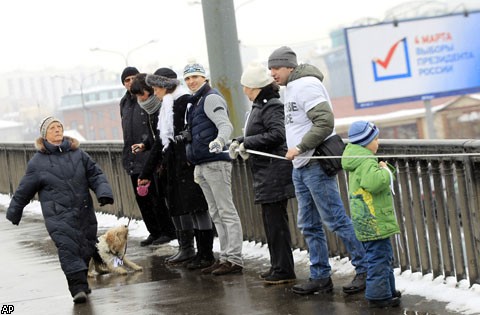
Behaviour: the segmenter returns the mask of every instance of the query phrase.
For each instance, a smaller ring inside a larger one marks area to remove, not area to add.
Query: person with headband
[[[97,231],[97,220],[90,190],[94,191],[100,206],[114,203],[112,189],[101,169],[89,155],[79,148],[80,144],[77,139],[65,136],[63,125],[57,117],[49,116],[42,120],[40,127],[40,134],[35,143],[37,151],[29,161],[26,172],[22,179],[13,196],[7,211],[6,218],[16,225],[20,223],[24,207],[28,205],[37,192],[48,233],[56,246],[61,267],[66,277],[69,290],[73,298],[74,303],[85,303],[88,295],[91,291],[87,279],[88,268],[91,257],[96,253]]]

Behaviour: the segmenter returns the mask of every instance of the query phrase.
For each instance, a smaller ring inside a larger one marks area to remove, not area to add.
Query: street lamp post
[[[100,69],[100,70],[90,74],[84,77],[80,80],[79,80],[74,77],[69,77],[58,75],[53,76],[53,78],[57,78],[71,81],[76,83],[79,85],[81,105],[83,110],[84,115],[84,119],[83,123],[85,132],[85,136],[88,141],[88,139],[92,140],[90,136],[89,125],[90,127],[90,121],[89,117],[88,108],[86,107],[84,93],[84,84],[86,80],[94,76],[95,75],[104,71],[104,69]]]
[[[160,40],[156,39],[153,39],[136,47],[130,50],[125,53],[119,52],[121,51],[116,51],[107,49],[99,48],[100,47],[91,48],[90,51],[94,52],[98,51],[99,52],[104,52],[119,55],[124,59],[125,65],[126,66],[130,65],[129,64],[129,58],[131,54],[132,53],[137,50],[151,44],[156,43]]]

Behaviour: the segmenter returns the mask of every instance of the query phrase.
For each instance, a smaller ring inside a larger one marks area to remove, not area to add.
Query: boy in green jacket
[[[379,130],[373,123],[365,121],[356,121],[351,126],[348,133],[350,143],[346,146],[342,159],[342,168],[349,172],[349,195],[351,216],[356,236],[362,243],[366,251],[366,257],[368,262],[365,298],[369,301],[369,306],[376,308],[399,306],[401,294],[395,287],[395,279],[392,266],[393,258],[393,253],[390,236],[399,233],[399,227],[397,223],[394,209],[392,193],[395,168],[391,165],[383,161],[378,162],[378,158],[375,155],[379,147],[378,138]]]

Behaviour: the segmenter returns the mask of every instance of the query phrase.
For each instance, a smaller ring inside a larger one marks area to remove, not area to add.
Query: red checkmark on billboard
[[[397,47],[402,40],[403,42],[403,39],[398,41],[390,48],[386,57],[384,60],[382,60],[378,58],[374,59],[374,63],[375,62],[379,65],[385,69],[387,68]]]

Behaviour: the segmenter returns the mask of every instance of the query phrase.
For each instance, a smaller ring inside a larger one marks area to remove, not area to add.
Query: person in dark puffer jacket
[[[203,66],[192,60],[184,68],[183,77],[188,88],[193,94],[188,104],[186,117],[187,125],[186,132],[191,135],[190,140],[186,142],[186,154],[188,161],[194,165],[194,181],[200,185],[208,204],[209,212],[217,231],[221,250],[218,260],[211,266],[200,271],[205,274],[221,275],[242,273],[243,267],[242,249],[243,237],[241,222],[232,197],[231,180],[232,164],[228,152],[224,152],[225,145],[231,134],[233,127],[229,119],[226,100],[218,91],[210,86]]]
[[[87,280],[88,263],[95,251],[95,247],[97,240],[97,222],[92,198],[89,191],[93,190],[101,206],[114,203],[111,187],[101,169],[89,155],[79,148],[78,140],[63,135],[63,124],[56,118],[51,116],[44,119],[40,126],[41,137],[36,140],[35,145],[38,150],[28,163],[27,170],[13,196],[5,217],[17,226],[20,222],[24,208],[34,197],[38,193],[46,228],[57,248],[61,267],[67,279],[69,289],[75,303],[84,303],[90,291]]]
[[[243,159],[248,159],[253,178],[253,188],[255,195],[255,203],[261,205],[261,209],[264,228],[267,239],[271,265],[268,271],[259,275],[267,284],[277,284],[294,282],[296,278],[294,270],[294,262],[291,247],[291,236],[289,228],[287,209],[288,199],[293,198],[295,194],[291,176],[292,170],[292,165],[290,161],[257,155],[251,155],[245,151],[248,149],[255,150],[283,157],[287,151],[284,122],[284,105],[280,100],[279,87],[267,73],[267,69],[259,63],[250,63],[240,78],[244,94],[253,102],[252,107],[247,116],[243,136],[236,138],[229,147],[230,158],[234,159],[240,154]]]

